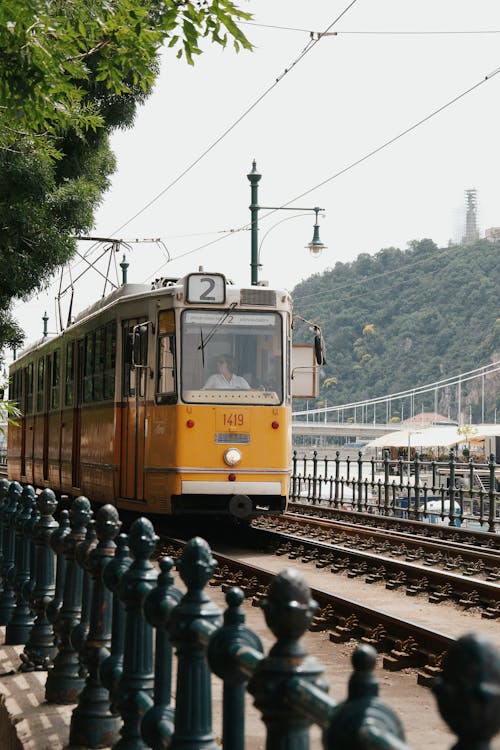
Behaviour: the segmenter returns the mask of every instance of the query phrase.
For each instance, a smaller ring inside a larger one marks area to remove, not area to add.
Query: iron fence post
[[[8,490],[10,485],[10,481],[4,478],[5,479],[0,479],[0,573],[2,568],[3,562],[3,515],[6,504],[8,500]],[[0,576],[0,597],[3,590],[3,582]]]
[[[141,517],[132,524],[129,534],[129,545],[134,560],[122,577],[119,586],[120,596],[125,605],[126,617],[123,669],[117,692],[116,705],[123,719],[120,740],[113,746],[114,750],[146,750],[147,746],[141,738],[140,725],[143,715],[151,708],[154,682],[152,647],[152,628],[142,615],[142,608],[144,600],[156,581],[157,572],[149,560],[159,540],[149,519]]]
[[[336,508],[338,507],[339,491],[340,466],[340,452],[336,450],[335,465],[335,480],[334,503],[334,507]]]
[[[118,535],[116,540],[117,546],[114,557],[103,570],[103,582],[113,594],[111,652],[101,665],[100,673],[102,682],[110,692],[112,710],[114,710],[114,702],[116,698],[117,689],[123,668],[123,660],[125,625],[125,611],[123,603],[119,596],[119,583],[122,576],[130,567],[132,560],[129,555],[128,536],[122,533]]]
[[[389,474],[390,467],[389,458],[389,450],[384,450],[383,458],[384,470],[384,514],[388,516],[390,498],[389,495],[389,487],[390,483]]]
[[[414,490],[415,494],[414,505],[414,519],[418,520],[419,516],[420,496],[420,457],[418,451],[415,451],[414,460]],[[410,501],[409,506],[410,508]]]
[[[378,698],[378,683],[373,674],[376,661],[376,651],[372,646],[362,645],[355,650],[352,657],[354,671],[349,681],[347,700],[336,707],[324,736],[324,750],[369,750],[374,747],[385,748],[404,748],[404,730],[396,713]]]
[[[59,545],[64,556],[66,573],[64,581],[63,601],[56,618],[54,628],[57,635],[58,651],[54,659],[54,664],[47,677],[45,695],[46,701],[61,704],[74,703],[83,686],[83,678],[80,673],[80,665],[77,651],[74,647],[71,638],[72,631],[80,621],[82,602],[82,591],[83,571],[76,561],[76,549],[85,537],[86,527],[92,516],[90,502],[85,496],[80,496],[74,500],[69,512],[70,532],[59,540]]]
[[[177,568],[187,588],[187,592],[172,612],[170,620],[170,640],[177,650],[177,677],[175,729],[170,750],[179,750],[190,748],[200,750],[217,750],[218,746],[213,735],[212,725],[211,685],[210,671],[205,658],[205,646],[198,632],[189,628],[193,620],[200,620],[204,623],[221,626],[221,613],[218,607],[211,602],[204,589],[217,564],[207,543],[199,537],[195,537],[186,544]]]
[[[15,573],[15,532],[12,521],[16,513],[22,490],[21,485],[17,482],[11,482],[8,489],[7,497],[7,501],[4,507],[2,516],[3,538],[3,554],[2,569],[3,589],[0,599],[0,625],[7,625],[11,619],[15,604],[15,595],[13,585],[13,576]]]
[[[116,546],[114,540],[119,531],[121,524],[116,507],[110,504],[100,507],[95,520],[98,543],[89,553],[86,559],[86,567],[93,580],[92,597],[90,614],[89,633],[80,654],[80,658],[87,671],[85,684],[78,698],[78,704],[72,713],[69,740],[70,746],[79,746],[98,748],[110,746],[117,740],[121,720],[119,716],[111,713],[109,693],[100,680],[100,666],[108,655],[111,641],[112,594],[102,580],[103,571],[114,556]]]
[[[88,636],[93,586],[93,580],[87,568],[87,557],[97,544],[97,536],[95,524],[95,520],[91,519],[87,521],[85,538],[81,541],[77,543],[75,550],[75,558],[78,565],[84,571],[81,579],[82,583],[81,607],[79,621],[77,621],[71,631],[70,638],[73,648],[78,656],[81,665],[80,653]],[[82,669],[82,678],[85,679],[85,673]]]
[[[226,600],[228,607],[224,614],[224,625],[214,633],[209,642],[207,654],[209,663],[213,672],[223,680],[223,721],[222,744],[228,750],[245,750],[245,690],[249,676],[235,656],[244,649],[251,649],[262,657],[263,648],[259,637],[244,625],[245,616],[241,606],[244,599],[244,595],[240,588],[231,588],[226,593]]]
[[[33,528],[32,536],[35,546],[35,581],[31,599],[31,603],[35,618],[28,641],[23,652],[20,656],[22,662],[21,671],[44,670],[48,669],[55,654],[54,637],[54,630],[46,615],[47,606],[55,594],[55,582],[54,555],[49,543],[53,531],[58,525],[53,516],[57,503],[55,495],[51,489],[44,489],[37,498],[37,505],[40,512],[40,517]]]
[[[318,469],[317,465],[318,463],[317,452],[315,449],[313,452],[313,489],[312,496],[313,504],[316,504],[316,500],[318,499],[317,494],[317,488],[318,484],[317,475],[317,469]]]
[[[20,503],[16,515],[12,517],[13,526],[16,537],[16,562],[14,570],[14,585],[16,604],[9,622],[6,628],[5,644],[24,644],[28,641],[33,622],[29,600],[29,589],[26,589],[26,585],[30,578],[31,539],[25,533],[25,524],[30,520],[32,509],[36,501],[35,489],[30,485],[26,485],[22,490]]]
[[[493,533],[495,532],[496,504],[496,489],[495,466],[495,456],[492,452],[489,456],[488,464],[489,474],[489,506],[488,527],[488,531]]]
[[[69,534],[71,530],[68,510],[62,510],[60,514],[59,526],[52,534],[50,541],[50,546],[56,554],[56,570],[55,593],[54,597],[47,607],[47,616],[56,631],[55,623],[63,601],[66,572],[66,562],[63,552],[63,542],[65,537]]]
[[[451,449],[449,459],[449,472],[450,470],[448,493],[449,502],[448,525],[453,527],[455,524],[454,516],[455,504],[455,462],[456,464],[455,453]]]
[[[260,661],[248,685],[248,690],[254,697],[255,706],[260,710],[267,729],[266,750],[285,748],[289,750],[308,750],[311,719],[299,714],[288,702],[286,696],[286,685],[296,676],[326,692],[327,687],[322,677],[323,668],[315,658],[308,656],[301,639],[308,628],[318,605],[311,597],[309,588],[300,574],[290,567],[273,578],[268,595],[261,604],[264,611],[267,624],[277,639],[268,656]]]
[[[486,750],[490,747],[490,741],[500,728],[500,656],[497,649],[481,635],[467,635],[454,642],[443,659],[441,675],[434,680],[433,689],[437,699],[439,710],[443,718],[459,739],[454,748],[482,748]]]
[[[297,490],[296,486],[297,480],[297,451],[294,449],[292,457],[292,470],[291,495],[294,500],[297,496]]]
[[[179,602],[182,596],[181,592],[174,586],[174,579],[171,572],[174,566],[174,561],[169,557],[164,557],[159,560],[160,572],[156,585],[149,593],[144,602],[144,614],[148,622],[156,629],[155,652],[154,705],[143,717],[141,725],[141,733],[146,745],[154,750],[166,750],[170,745],[174,730],[175,709],[170,705],[172,684],[172,649],[168,637],[168,627],[172,610]]]
[[[362,489],[363,485],[362,478],[362,452],[358,450],[358,457],[357,461],[358,467],[358,480],[357,484],[358,494],[358,511],[361,512],[363,511],[363,496]],[[353,486],[354,489],[354,483]]]

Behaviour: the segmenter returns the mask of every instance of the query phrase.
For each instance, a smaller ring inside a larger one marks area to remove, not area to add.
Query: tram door
[[[145,444],[145,410],[147,367],[147,325],[140,325],[145,322],[145,318],[135,318],[123,322],[122,333],[123,338],[122,387],[121,450],[120,494],[122,498],[144,500],[144,480],[143,476]]]

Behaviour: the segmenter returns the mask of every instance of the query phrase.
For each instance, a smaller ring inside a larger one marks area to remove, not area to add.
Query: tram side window
[[[37,393],[36,408],[38,412],[42,412],[44,408],[44,397],[45,375],[45,358],[41,357],[38,361],[37,370]]]
[[[50,408],[55,409],[59,408],[60,398],[60,349],[54,351],[53,355],[51,376],[50,393]]]
[[[93,396],[94,400],[99,401],[103,399],[104,366],[104,327],[99,327],[95,333],[95,349],[93,375]]]
[[[110,399],[114,398],[115,388],[115,376],[116,354],[116,323],[113,320],[105,325],[105,344],[104,367],[104,399]]]
[[[176,398],[175,357],[175,320],[173,311],[160,311],[158,321],[158,341],[157,364],[157,403],[174,403]]]
[[[33,380],[34,366],[31,362],[24,370],[25,382],[26,404],[26,413],[28,414],[32,413],[33,409]]]
[[[135,369],[132,365],[133,353],[133,324],[128,325],[124,323],[123,330],[123,346],[124,354],[123,361],[124,365],[123,380],[123,396],[128,397],[135,395],[136,379],[136,374]]]
[[[11,395],[11,399],[16,407],[20,409],[21,395],[21,371],[17,370],[12,376],[9,391]]]
[[[123,348],[124,352],[123,365],[123,396],[128,397],[137,396],[141,397],[145,396],[146,377],[148,370],[147,364],[148,358],[148,325],[140,326],[146,321],[143,319],[125,322],[123,328]]]
[[[67,406],[71,406],[73,404],[74,388],[74,342],[72,341],[67,343],[66,352],[65,382],[65,402]]]
[[[83,398],[84,402],[91,402],[93,399],[93,378],[94,364],[95,342],[95,332],[92,332],[86,335],[85,340],[84,374],[83,381]]]

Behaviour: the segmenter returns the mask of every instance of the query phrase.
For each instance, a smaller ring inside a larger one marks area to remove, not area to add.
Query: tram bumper
[[[181,481],[181,495],[172,496],[172,511],[174,515],[189,514],[215,514],[230,515],[241,520],[264,514],[277,514],[283,512],[286,508],[287,499],[283,492],[282,484],[278,481],[258,482],[260,481],[239,482],[185,480]]]

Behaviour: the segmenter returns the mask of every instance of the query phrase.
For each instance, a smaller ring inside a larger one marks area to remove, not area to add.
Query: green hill
[[[382,249],[376,255],[360,254],[353,263],[337,263],[332,269],[313,276],[297,285],[293,292],[294,312],[321,325],[326,342],[327,364],[323,372],[319,402],[327,398],[329,406],[396,392],[453,376],[500,359],[500,269],[499,262],[500,244],[482,240],[471,246],[456,245],[439,249],[432,240],[410,242],[406,251],[394,248]],[[500,380],[497,373],[485,378],[490,408],[484,419],[493,421],[495,405],[500,408]],[[474,380],[465,389],[467,409],[472,405],[472,416],[478,418],[480,381]],[[446,414],[455,396],[442,391],[438,408]],[[426,409],[435,406],[431,394],[423,403]]]

